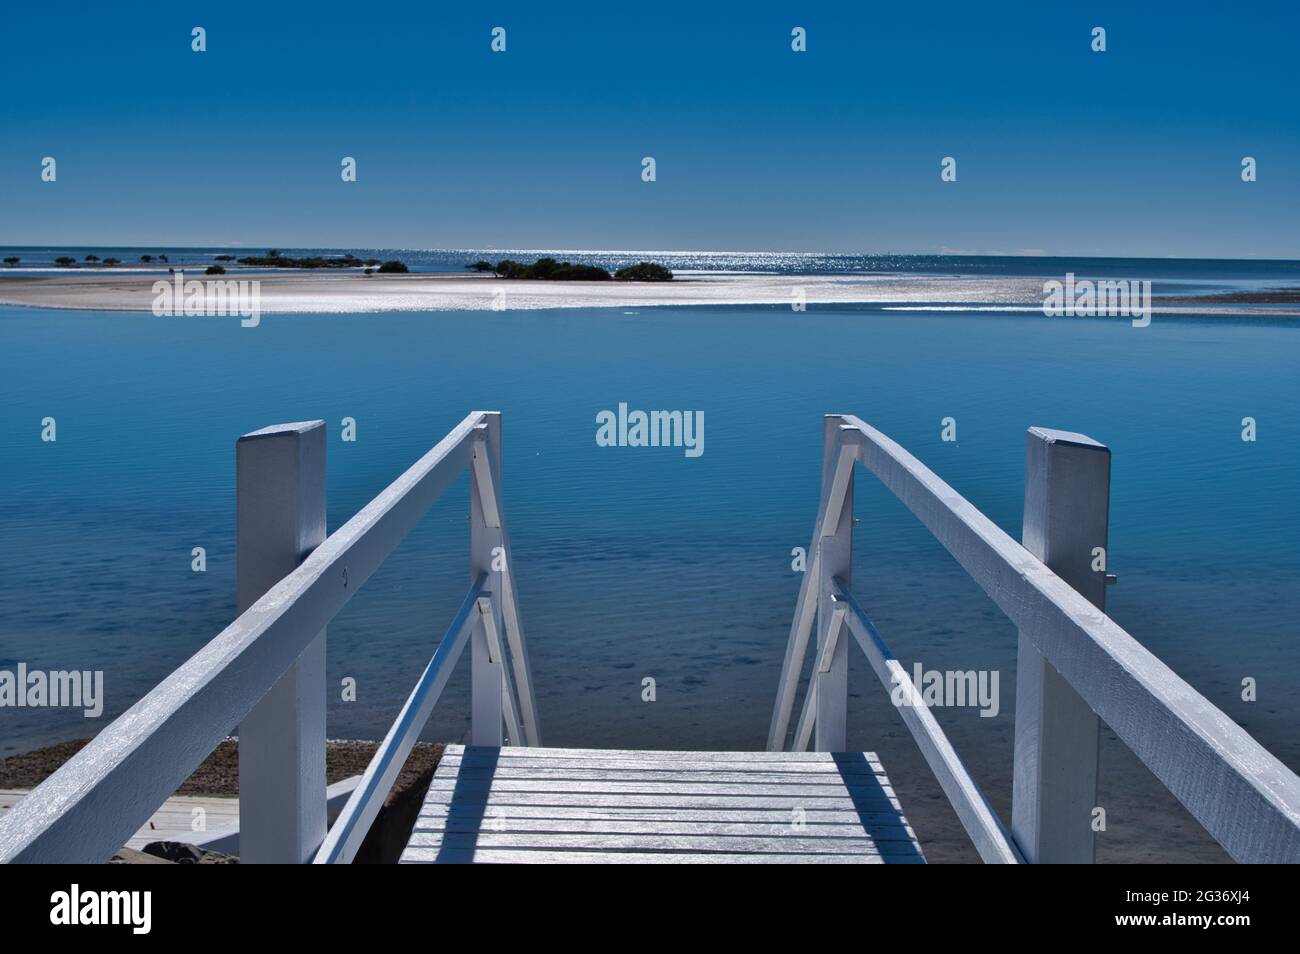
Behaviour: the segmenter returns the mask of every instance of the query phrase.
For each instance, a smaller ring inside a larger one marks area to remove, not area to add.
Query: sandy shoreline
[[[46,746],[0,759],[0,788],[32,789],[36,787],[90,742],[89,737]],[[219,744],[177,790],[176,795],[238,796],[238,744],[236,739],[227,739]],[[378,747],[379,742],[364,740],[327,740],[327,785],[363,773]],[[443,745],[421,742],[414,748],[403,775],[417,775],[437,764]]]
[[[197,271],[183,273],[185,281],[257,280],[260,284],[260,310],[262,314],[363,313],[402,311],[528,310],[562,308],[633,308],[672,305],[762,305],[875,304],[890,309],[937,311],[976,309],[1042,312],[1042,278],[899,276],[820,276],[747,273],[686,275],[669,282],[558,282],[498,279],[489,275],[445,273],[394,275],[307,272],[273,273],[232,269],[225,276],[206,276]],[[89,274],[0,277],[0,305],[56,309],[150,312],[155,299],[154,282],[174,280],[164,273]],[[1193,298],[1156,298],[1155,313],[1291,316],[1300,318],[1300,302],[1292,290],[1275,292],[1248,292]]]

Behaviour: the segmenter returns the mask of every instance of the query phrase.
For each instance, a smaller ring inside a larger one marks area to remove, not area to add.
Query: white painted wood
[[[471,563],[485,563],[452,625],[389,733],[368,767],[361,784],[315,858],[316,863],[349,863],[355,856],[450,675],[465,643],[481,636],[481,658],[474,685],[494,671],[500,673],[497,691],[477,694],[473,703],[488,725],[500,732],[503,722],[513,744],[523,744],[524,734],[515,705],[516,692],[500,633],[504,618],[489,589],[494,586],[501,590],[504,573],[493,569],[495,547],[504,546],[504,524],[497,489],[500,480],[493,467],[494,432],[499,446],[499,415],[485,413],[474,429],[471,465],[471,525],[480,529],[471,542]],[[521,632],[516,647],[526,674],[527,659]]]
[[[837,609],[832,615],[828,633],[818,652],[792,745],[790,750],[800,752],[808,750],[818,709],[818,694],[819,676],[831,670],[832,662],[839,644],[839,638],[844,617],[843,609]]]
[[[817,585],[821,548],[816,544],[820,537],[821,520],[819,516],[813,537],[813,543],[807,555],[809,563],[802,577],[782,668],[767,745],[768,752],[784,751],[796,694],[806,655],[807,645],[815,623]]]
[[[456,744],[448,747],[445,758],[478,756],[501,760],[514,759],[532,760],[549,758],[566,759],[628,759],[638,761],[740,761],[751,765],[784,762],[834,766],[844,763],[831,753],[815,752],[765,752],[761,763],[755,762],[752,751],[677,750],[627,750],[549,747],[530,750],[509,747],[498,750]],[[868,762],[880,766],[879,756],[872,752],[853,753],[854,757],[860,755]]]
[[[846,431],[837,415],[824,421],[824,463],[822,489],[817,518],[807,557],[810,564],[803,575],[787,645],[767,742],[767,751],[782,751],[785,747],[796,694],[806,656],[807,645],[813,630],[820,598],[822,538],[827,532],[838,532],[846,510],[851,529],[852,512],[851,491],[853,470],[859,438],[851,428]],[[838,442],[833,450],[825,446],[833,436]],[[833,474],[828,472],[830,458],[835,461]]]
[[[521,862],[576,859],[597,862],[613,857],[654,863],[666,857],[724,863],[746,858],[759,863],[767,859],[923,862],[918,843],[875,756],[864,752],[789,759],[790,753],[708,753],[486,748],[449,746],[438,766],[403,857],[406,862]]]
[[[758,781],[720,782],[705,780],[664,783],[651,780],[594,780],[519,778],[461,779],[455,782],[442,781],[435,776],[430,791],[458,787],[467,792],[517,793],[526,792],[548,793],[653,795],[692,793],[719,795],[788,797],[792,796],[811,799],[838,798],[844,790],[861,795],[864,800],[882,801],[895,795],[892,791],[882,792],[879,786],[847,787],[813,785],[802,780],[787,783]]]
[[[238,725],[241,829],[240,863],[301,863],[309,860],[323,840],[327,826],[325,788],[325,631],[321,630]],[[325,539],[326,430],[323,421],[269,427],[240,437],[236,445],[237,489],[237,609],[241,614],[290,573]]]
[[[1008,832],[947,738],[906,671],[889,649],[873,623],[851,595],[837,584],[836,599],[847,608],[849,627],[886,691],[890,693],[898,686],[906,704],[898,707],[898,711],[980,856],[986,863],[1020,863],[1024,860]]]
[[[578,799],[601,794],[624,794],[679,798],[683,793],[772,797],[795,796],[817,801],[820,808],[822,799],[838,799],[849,792],[863,803],[889,803],[895,796],[884,774],[847,773],[831,777],[820,775],[783,776],[766,772],[750,773],[743,771],[745,763],[730,763],[740,770],[734,773],[687,772],[631,773],[625,775],[612,771],[585,778],[572,777],[566,770],[522,769],[513,771],[451,762],[440,764],[430,789],[503,795],[526,793],[528,798],[545,793]]]
[[[234,818],[214,825],[210,814],[207,831],[202,833],[192,833],[190,839],[178,838],[202,848],[237,855],[239,851],[239,824],[237,804],[239,799],[229,799],[236,803],[236,814]],[[331,825],[339,815],[361,778],[358,774],[328,785],[326,791],[326,802],[327,818]],[[169,799],[165,806],[173,800]]]
[[[1095,837],[1091,825],[1097,794],[1099,722],[1096,715],[1037,649],[1032,634],[1020,631],[1017,657],[1012,832],[1025,857],[1033,863],[1094,863]],[[1027,436],[1023,546],[1101,611],[1105,609],[1105,571],[1092,571],[1093,548],[1108,548],[1110,449],[1083,435],[1032,427]]]
[[[662,823],[668,828],[688,824],[703,830],[714,824],[763,825],[784,830],[790,827],[791,813],[788,809],[749,807],[744,809],[694,808],[571,805],[511,804],[499,802],[487,804],[499,806],[508,825],[525,824],[612,824],[653,822]],[[809,825],[858,829],[863,826],[888,827],[900,824],[897,813],[891,808],[880,811],[858,811],[852,808],[838,809],[805,808],[804,821]],[[476,824],[481,809],[452,809],[445,805],[425,806],[420,814],[425,824],[434,828],[468,819]]]
[[[823,536],[820,542],[819,587],[817,618],[817,637],[819,654],[809,680],[816,685],[815,703],[814,747],[820,751],[834,752],[847,750],[848,640],[834,640],[836,614],[831,599],[831,582],[834,573],[850,573],[851,549],[848,541],[836,536]],[[851,538],[852,510],[845,510],[849,528],[842,531]]]
[[[468,594],[394,723],[390,728],[313,860],[317,863],[351,863],[401,771],[466,645],[478,614],[478,601],[487,584],[487,575],[481,575]]]
[[[809,786],[813,794],[834,794],[852,780],[860,785],[873,787],[874,775],[858,773],[848,777],[832,773],[780,773],[768,771],[750,772],[737,765],[736,771],[717,771],[708,769],[656,770],[609,768],[554,768],[536,765],[507,765],[491,766],[460,763],[456,776],[460,780],[526,781],[631,782],[651,786],[674,785],[680,782],[703,784],[721,783],[726,784],[792,784]]]
[[[608,793],[587,791],[485,791],[480,787],[470,794],[474,804],[486,810],[499,808],[505,811],[520,805],[551,808],[578,809],[583,812],[608,809],[667,810],[694,811],[704,810],[783,811],[788,815],[795,807],[805,810],[811,815],[824,812],[881,812],[893,809],[901,812],[901,806],[892,790],[887,790],[885,798],[859,801],[851,793],[815,798],[803,798],[798,795],[764,797],[756,801],[754,794],[711,794],[698,791],[682,792],[674,791],[651,794]],[[449,798],[450,789],[444,788],[439,789]]]
[[[578,758],[571,759],[557,758],[502,758],[490,762],[470,756],[443,756],[447,765],[459,765],[471,768],[490,765],[500,773],[538,769],[569,769],[586,772],[611,771],[635,773],[682,772],[729,772],[738,770],[735,761],[684,760],[643,761],[621,758],[607,758],[597,751]],[[774,762],[755,765],[745,764],[742,769],[747,773],[774,776],[837,776],[851,774],[883,774],[883,770],[878,763],[839,766],[829,762],[824,764],[789,761]]]
[[[514,564],[507,525],[500,496],[499,469],[490,440],[484,440],[479,447],[481,453],[475,455],[473,464],[475,477],[480,489],[480,494],[493,500],[493,514],[500,531],[500,545],[503,549],[504,557],[501,570],[493,575],[493,589],[499,593],[501,615],[507,644],[510,650],[505,704],[513,708],[517,700],[520,735],[511,739],[511,745],[538,746],[542,744],[529,656],[521,620],[513,573]],[[485,412],[485,420],[500,432],[500,414],[495,412]],[[480,434],[489,425],[480,425]]]
[[[1246,862],[1300,862],[1300,778],[1120,627],[893,440],[856,418],[847,415],[845,421],[862,432],[861,462],[908,507],[1022,632],[1028,633],[1038,651],[1235,860]]]
[[[521,737],[512,740],[511,745],[542,746],[542,740],[531,670],[531,663],[524,634],[513,577],[513,555],[510,547],[508,530],[503,524],[502,539],[506,557],[506,568],[501,578],[502,610],[507,642],[511,655],[511,673],[515,683],[514,699],[518,699]]]
[[[490,830],[476,830],[468,832],[423,831],[414,833],[409,843],[410,848],[534,848],[546,850],[564,850],[710,853],[714,852],[762,854],[779,853],[805,853],[889,856],[892,843],[875,841],[864,835],[854,838],[828,836],[804,838],[793,835],[742,835],[664,834],[656,832],[620,833],[591,832],[585,833],[554,832],[532,833],[498,832]],[[911,839],[903,836],[904,851],[911,848]]]
[[[471,528],[470,583],[485,575],[496,585],[500,575],[493,567],[494,551],[503,546],[499,512],[493,487],[499,484],[498,475],[492,471],[499,460],[500,436],[499,419],[485,420],[475,428],[472,454],[470,490],[471,501],[470,524]],[[488,627],[481,613],[475,613],[471,644],[471,740],[474,745],[501,746],[504,740],[503,706],[504,702],[505,664],[500,655],[494,660],[489,640]],[[497,632],[505,625],[501,617],[501,601],[499,596],[488,603]]]
[[[485,414],[475,411],[340,529],[334,532],[298,567],[131,709],[111,724],[0,821],[0,862],[96,862],[105,860],[133,834],[263,696],[453,482],[471,459],[471,436]]]
[[[504,664],[506,655],[495,620],[491,598],[481,596],[478,601],[479,614],[484,627],[491,658],[493,662],[502,661],[502,685],[501,689],[502,711],[508,742],[512,745],[521,745],[525,744],[514,701],[516,697],[510,667]]]
[[[559,851],[504,849],[460,849],[408,848],[401,858],[401,863],[508,864],[828,864],[925,864],[922,857],[895,858],[887,859],[878,855],[853,855],[816,853],[752,854],[596,851]]]
[[[728,822],[704,818],[669,821],[630,819],[555,818],[518,815],[506,810],[493,818],[494,830],[501,833],[542,835],[551,833],[567,835],[590,834],[636,836],[778,838],[788,839],[792,834],[790,812],[776,822],[746,821]],[[914,836],[910,829],[897,823],[896,816],[876,812],[871,838],[864,836],[864,823],[847,814],[845,823],[805,824],[798,834],[810,839],[842,839],[854,842],[911,842]],[[447,816],[426,815],[421,819],[420,842],[412,838],[411,846],[429,844],[424,839],[430,835],[471,833],[481,830],[481,819],[463,812]],[[790,849],[793,844],[787,839],[780,847]],[[811,844],[813,851],[820,846]]]

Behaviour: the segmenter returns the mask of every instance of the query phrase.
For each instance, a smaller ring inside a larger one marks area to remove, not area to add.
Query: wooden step
[[[684,752],[510,747],[500,748],[449,745],[437,769],[401,862],[415,863],[925,863],[923,855],[880,762],[873,753]]]

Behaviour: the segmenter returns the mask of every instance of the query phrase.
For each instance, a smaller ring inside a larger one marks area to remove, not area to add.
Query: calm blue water
[[[334,530],[473,408],[504,412],[504,486],[522,608],[548,744],[750,749],[763,743],[799,577],[790,570],[790,548],[807,545],[818,497],[822,413],[849,411],[884,429],[1018,539],[1026,427],[1043,425],[1085,432],[1113,448],[1110,612],[1120,623],[1291,766],[1299,769],[1300,469],[1300,327],[1288,322],[1159,318],[1144,330],[1116,320],[1049,320],[1033,315],[895,313],[864,307],[789,309],[745,307],[279,317],[247,330],[234,321],[0,308],[0,667],[104,668],[110,717],[122,712],[234,617],[234,439],[274,422],[319,417],[329,422],[329,526]],[[938,713],[998,805],[1009,782],[1016,632],[899,503],[859,472],[854,589],[902,660],[940,669],[1000,669],[1004,704],[995,720],[964,710]],[[359,701],[329,706],[332,737],[380,737],[463,598],[467,580],[466,488],[462,480],[329,628],[329,684],[356,677]],[[913,785],[922,816],[935,797],[885,696],[855,652],[849,742],[881,750],[903,792]],[[635,408],[705,411],[705,455],[691,460],[675,449],[598,448],[594,415],[623,401]],[[94,733],[102,725],[61,710],[0,710],[0,754]],[[1121,826],[1150,805],[1152,782],[1114,742],[1102,760]],[[467,729],[467,664],[435,711],[428,738],[459,739]],[[208,572],[190,572],[191,547],[207,547]],[[940,441],[940,418],[957,418],[958,443]],[[1242,677],[1258,679],[1259,702],[1240,701]],[[40,420],[57,418],[58,443],[40,441]],[[339,440],[342,417],[357,418],[357,443]],[[640,702],[642,677],[656,678],[658,702]],[[1243,443],[1240,420],[1256,417],[1260,440]]]

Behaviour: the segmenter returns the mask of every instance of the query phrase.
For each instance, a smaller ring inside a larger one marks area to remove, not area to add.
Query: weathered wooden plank
[[[434,825],[465,817],[481,822],[486,813],[496,813],[511,819],[535,819],[539,821],[642,821],[669,824],[701,824],[751,823],[756,825],[789,826],[792,821],[791,809],[748,806],[742,809],[712,808],[704,806],[670,807],[656,805],[646,806],[571,804],[535,804],[531,802],[513,802],[496,797],[490,800],[455,808],[444,802],[427,802],[422,806],[416,825]],[[806,825],[839,824],[857,826],[888,825],[900,821],[899,812],[891,806],[878,811],[860,811],[852,807],[836,808],[811,807],[802,809],[801,817]]]
[[[486,830],[468,833],[414,832],[408,844],[411,848],[533,848],[552,850],[712,852],[762,854],[778,852],[895,856],[915,853],[910,841],[877,843],[870,838],[806,838],[795,836],[735,836],[640,834],[618,834],[591,832],[574,834],[558,833],[515,833]]]
[[[532,759],[525,757],[496,760],[445,755],[440,765],[479,769],[491,767],[502,773],[549,769],[607,770],[625,772],[738,772],[751,775],[820,776],[835,778],[843,776],[877,776],[885,774],[878,763],[853,762],[838,766],[832,762],[806,763],[799,762],[749,763],[734,761],[715,762],[690,760],[639,761],[628,759],[610,759],[599,757],[568,759]]]
[[[893,791],[875,786],[869,789],[841,789],[834,787],[754,783],[750,784],[677,782],[670,785],[658,785],[646,782],[542,780],[516,779],[447,781],[434,777],[429,792],[456,792],[462,795],[513,792],[590,794],[660,795],[664,794],[734,796],[756,798],[779,797],[796,801],[838,797],[842,792],[864,801],[883,801],[894,795]]]
[[[795,823],[788,812],[781,822],[766,823],[749,820],[741,822],[681,821],[648,821],[631,819],[543,818],[516,815],[507,809],[486,817],[481,813],[440,816],[420,815],[413,830],[412,845],[416,833],[471,833],[485,829],[500,833],[543,833],[566,834],[587,833],[643,835],[787,837],[871,840],[879,842],[913,841],[914,835],[910,828],[899,822],[897,814],[875,813],[873,822],[854,820],[837,824]],[[870,823],[870,836],[866,836],[865,827]]]
[[[446,746],[445,757],[450,758],[460,755],[485,755],[502,760],[551,758],[572,759],[628,759],[638,761],[738,761],[757,765],[778,762],[792,762],[837,765],[837,758],[843,760],[844,755],[827,752],[774,752],[687,750],[649,750],[562,748],[551,747],[539,748],[505,747],[501,749],[454,744]],[[879,766],[880,760],[875,752],[848,753],[855,759],[859,756]]]
[[[568,772],[595,772],[599,778],[625,775],[629,778],[651,780],[684,773],[696,779],[719,775],[733,776],[739,781],[778,782],[788,779],[794,784],[805,780],[810,784],[844,784],[852,786],[868,786],[888,784],[888,779],[880,765],[854,753],[844,755],[836,762],[813,765],[800,763],[720,761],[714,763],[680,760],[638,763],[628,760],[606,759],[594,754],[590,759],[553,759],[521,757],[496,758],[475,753],[468,756],[455,752],[440,761],[436,777],[446,780],[464,775],[478,777],[487,772],[495,777],[512,777],[524,774],[530,777],[565,777]]]
[[[545,780],[644,782],[662,785],[682,782],[744,784],[756,783],[805,785],[822,788],[844,786],[848,779],[859,785],[866,785],[879,776],[871,774],[841,776],[829,773],[723,772],[706,770],[685,771],[603,768],[591,769],[569,768],[541,768],[530,766],[497,769],[487,766],[471,766],[456,766],[456,778],[479,780],[487,779],[506,780],[532,779]]]
[[[560,864],[715,864],[724,863],[747,864],[884,864],[924,864],[922,857],[885,858],[879,855],[815,854],[754,854],[586,851],[563,851],[500,849],[455,849],[407,848],[401,858],[401,863]]]
[[[537,754],[547,750],[507,747],[498,755],[486,755],[482,749],[471,749],[465,752],[447,752],[444,758],[504,764],[511,761],[540,762],[581,762],[585,764],[669,765],[681,763],[707,763],[732,768],[743,767],[758,770],[787,766],[794,770],[812,769],[834,771],[846,765],[871,764],[876,773],[883,773],[883,765],[874,753],[780,752],[783,758],[770,760],[739,757],[745,753],[678,752],[674,753],[612,754],[597,750],[566,750],[564,754]]]
[[[608,807],[703,809],[741,809],[754,808],[789,811],[797,807],[808,811],[853,810],[859,808],[869,811],[886,810],[886,806],[902,810],[896,798],[889,797],[872,801],[856,800],[846,792],[840,795],[815,798],[783,797],[766,797],[738,794],[685,793],[669,791],[659,794],[644,794],[549,791],[480,791],[464,793],[473,804],[486,806],[527,804],[542,806],[571,807],[575,806]],[[433,789],[428,797],[450,801],[452,789]]]

